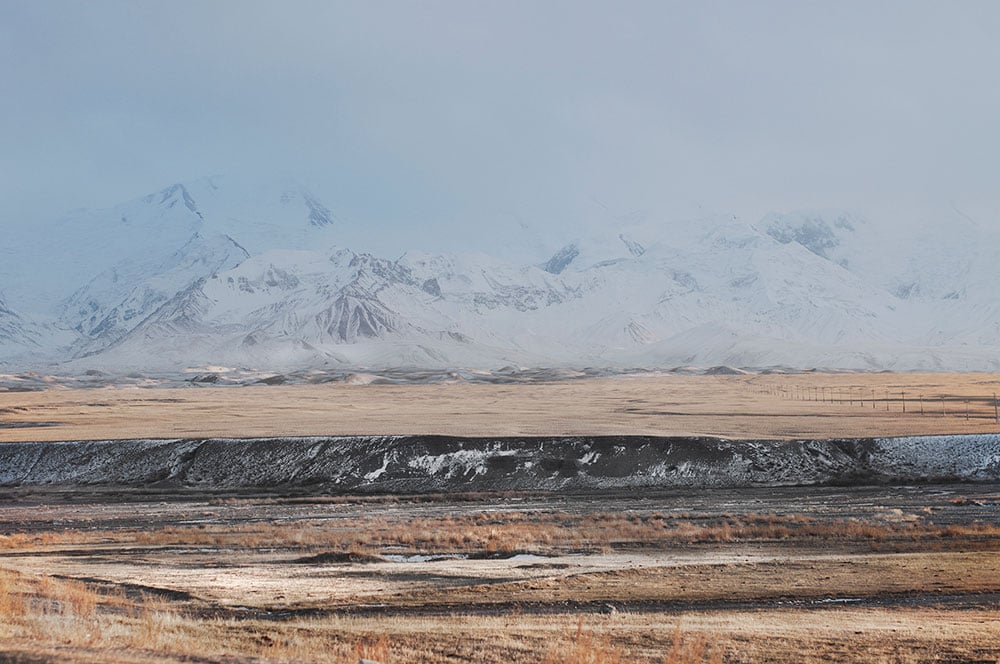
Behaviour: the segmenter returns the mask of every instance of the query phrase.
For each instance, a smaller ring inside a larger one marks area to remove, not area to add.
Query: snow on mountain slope
[[[170,339],[182,335],[201,341],[189,353],[203,347],[209,352],[224,349],[226,357],[259,355],[261,351],[281,346],[322,355],[318,347],[352,344],[369,339],[392,340],[428,333],[417,322],[419,315],[404,315],[420,309],[421,302],[435,297],[421,290],[407,272],[391,261],[335,249],[330,253],[299,251],[272,251],[256,256],[231,269],[202,280],[176,295],[126,337],[115,354],[154,342],[170,344]],[[392,307],[402,305],[403,313]]]
[[[5,301],[0,295],[0,366],[6,365],[15,369],[28,366],[38,366],[51,363],[53,359],[53,350],[64,346],[72,340],[72,336],[57,328],[16,312]]]
[[[486,356],[508,364],[535,358],[527,353],[476,343],[457,330],[457,321],[451,318],[438,290],[413,273],[406,264],[334,248],[328,252],[272,251],[246,260],[237,266],[194,284],[163,305],[103,355],[102,359],[124,367],[137,364],[153,347],[159,360],[168,364],[199,362],[243,363],[251,361],[284,368],[314,363],[438,366],[459,359],[474,366]],[[184,347],[177,347],[177,338],[185,339]]]
[[[838,264],[869,283],[885,290],[901,300],[940,301],[970,297],[981,303],[995,301],[993,287],[1000,270],[1000,233],[981,226],[954,209],[943,211],[934,223],[913,223],[898,229],[881,228],[856,215],[840,212],[805,212],[767,215],[756,227],[780,242],[798,244],[819,256]]]
[[[273,182],[258,182],[223,176],[213,176],[178,185],[141,200],[145,203],[166,197],[174,205],[181,203],[202,220],[200,230],[203,235],[228,235],[253,255],[272,249],[304,249],[331,244],[340,225],[335,214],[301,184],[288,180]]]
[[[450,303],[463,306],[482,316],[489,316],[492,311],[505,315],[508,309],[523,312],[535,310],[571,299],[579,295],[559,279],[534,266],[517,266],[483,254],[433,255],[420,252],[408,252],[399,261],[420,283],[422,289]]]
[[[196,233],[185,245],[168,256],[133,260],[128,259],[101,273],[70,297],[63,306],[62,321],[82,335],[76,351],[86,353],[98,351],[121,338],[164,303],[200,280],[210,277],[220,271],[233,268],[250,255],[229,236],[218,236],[206,240]]]
[[[17,313],[9,308],[2,297],[0,297],[0,344],[6,348],[34,346],[38,346],[37,334],[33,333]]]
[[[6,238],[8,252],[0,268],[0,280],[10,300],[29,313],[52,314],[73,291],[102,273],[123,270],[132,272],[139,266],[155,267],[169,262],[172,255],[197,237],[227,236],[251,254],[279,248],[297,249],[330,244],[338,222],[332,212],[302,186],[292,182],[265,184],[214,176],[172,186],[108,209],[77,211],[50,224],[13,225]]]
[[[1000,303],[993,291],[1000,278],[1000,236],[957,214],[946,226],[912,226],[902,238],[856,215],[826,211],[771,215],[751,225],[727,215],[677,223],[631,222],[551,243],[547,257],[539,251],[541,236],[521,223],[508,243],[486,232],[492,248],[505,254],[407,252],[395,260],[343,248],[349,234],[333,211],[296,183],[256,184],[216,176],[173,186],[103,211],[74,213],[46,230],[15,230],[4,237],[0,282],[9,297],[0,307],[0,361],[32,346],[51,360],[75,359],[72,368],[161,369],[216,364],[274,369],[328,365],[495,368],[507,365],[654,367],[699,364],[827,366],[850,368],[993,368],[1000,348]]]
[[[758,227],[781,242],[799,244],[816,254],[842,266],[872,286],[882,289],[894,297],[901,314],[895,337],[900,344],[922,346],[961,345],[1000,346],[1000,300],[997,296],[997,285],[1000,281],[1000,232],[979,225],[956,209],[940,212],[936,223],[916,223],[891,231],[881,229],[861,218],[843,213],[801,213],[767,216]]]
[[[781,243],[737,221],[723,218],[700,221],[694,234],[661,233],[669,241],[655,241],[657,228],[633,229],[635,238],[622,232],[576,242],[580,252],[554,275],[544,265],[519,267],[480,255],[433,255],[411,252],[395,262],[341,249],[324,252],[267,252],[201,281],[177,294],[102,357],[129,363],[156,347],[156,356],[180,361],[175,339],[184,338],[184,358],[229,363],[245,360],[302,363],[394,362],[386,351],[392,348],[398,362],[436,366],[486,362],[508,364],[513,357],[530,357],[547,364],[594,363],[657,366],[680,359],[701,358],[708,339],[735,337],[743,341],[716,348],[735,364],[748,365],[765,356],[759,350],[796,348],[796,361],[816,355],[822,347],[837,349],[857,367],[872,364],[853,349],[892,340],[895,298],[800,246]]]
[[[609,247],[606,256],[594,255],[574,271],[571,264],[560,275],[570,287],[585,294],[578,302],[557,313],[559,319],[575,321],[579,336],[624,352],[637,345],[651,344],[705,324],[728,326],[748,334],[821,344],[869,343],[892,335],[886,320],[894,314],[892,298],[868,286],[849,273],[798,247],[783,245],[737,221],[723,218],[700,220],[689,238],[677,233],[661,232],[662,241],[646,241],[641,254],[624,254],[615,236],[594,240],[591,245]]]

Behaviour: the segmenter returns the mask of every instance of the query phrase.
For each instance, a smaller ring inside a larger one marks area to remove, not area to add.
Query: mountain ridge
[[[1000,307],[991,293],[1000,275],[1000,248],[990,230],[966,223],[961,238],[933,229],[887,245],[886,232],[862,217],[838,211],[771,214],[750,225],[730,216],[707,217],[684,223],[650,222],[644,217],[553,245],[548,259],[538,263],[534,244],[519,260],[501,259],[479,251],[438,254],[413,250],[393,260],[343,246],[344,223],[320,198],[293,181],[254,186],[218,176],[175,184],[103,211],[78,211],[52,225],[53,234],[13,235],[0,282],[18,303],[43,303],[29,313],[0,299],[0,361],[12,365],[29,348],[32,362],[55,362],[67,367],[129,370],[222,364],[280,369],[314,366],[394,366],[496,368],[502,366],[592,366],[656,368],[689,364],[821,366],[861,369],[1000,369]]]

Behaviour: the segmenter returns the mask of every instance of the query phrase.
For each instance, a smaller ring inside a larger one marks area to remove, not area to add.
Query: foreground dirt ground
[[[84,661],[356,662],[360,656],[383,662],[646,662],[999,661],[1000,649],[1000,486],[956,485],[902,488],[794,488],[588,496],[510,495],[303,498],[210,496],[150,502],[137,496],[7,492],[0,496],[5,535],[0,536],[0,659],[7,661]]]
[[[0,488],[0,662],[355,662],[363,658],[390,664],[453,662],[580,664],[635,662],[1000,662],[1000,486],[957,484],[944,486],[669,490],[593,495],[516,494],[385,497],[114,493],[85,487],[43,490]],[[391,434],[511,435],[608,434],[711,435],[743,438],[853,437],[939,433],[1000,432],[993,396],[1000,383],[993,375],[806,374],[745,376],[650,375],[515,385],[322,385],[155,389],[121,388],[0,393],[0,441],[166,437]]]
[[[340,382],[318,385],[225,387],[54,389],[36,392],[0,392],[0,441],[92,440],[114,438],[227,437],[381,434],[512,435],[595,435],[608,434],[707,435],[742,438],[854,437],[967,432],[1000,432],[993,395],[1000,393],[1000,377],[992,374],[822,374],[715,376],[647,374],[535,384],[352,385]]]

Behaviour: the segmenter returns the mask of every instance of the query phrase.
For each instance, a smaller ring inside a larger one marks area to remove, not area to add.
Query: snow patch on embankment
[[[110,440],[51,443],[16,443],[0,445],[0,485],[214,491],[270,490],[311,493],[501,491],[596,491],[608,489],[687,487],[692,488],[802,485],[836,485],[1000,480],[1000,434],[888,438],[780,441],[628,436],[515,438],[458,438],[438,436],[384,436],[235,439]]]

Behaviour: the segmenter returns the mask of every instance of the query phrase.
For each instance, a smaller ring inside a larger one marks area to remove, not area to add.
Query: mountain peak
[[[191,212],[203,218],[194,199],[184,184],[176,183],[155,193],[147,195],[143,200],[149,204],[155,204],[169,209],[181,204]]]

